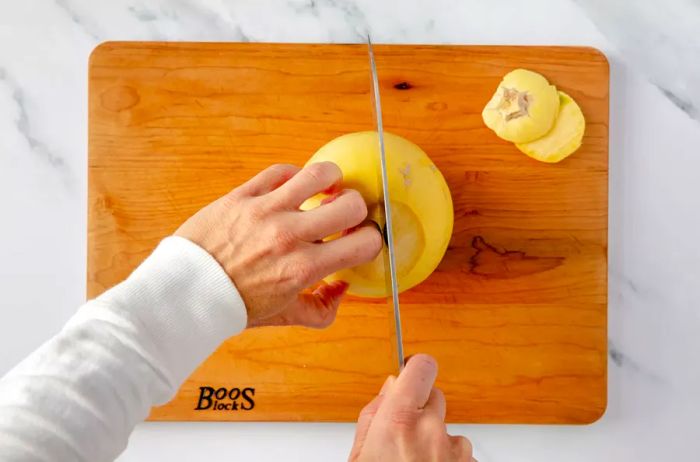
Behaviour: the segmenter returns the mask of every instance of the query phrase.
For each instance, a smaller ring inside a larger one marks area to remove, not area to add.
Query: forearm
[[[151,406],[169,401],[186,377],[224,340],[246,326],[245,306],[228,276],[215,260],[202,249],[182,238],[169,238],[124,282],[82,307],[61,331],[4,377],[0,382],[0,454],[3,460],[79,460],[93,461],[112,460],[124,449],[133,427],[147,416]]]

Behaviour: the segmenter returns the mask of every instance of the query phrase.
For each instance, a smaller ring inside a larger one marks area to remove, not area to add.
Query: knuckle
[[[455,452],[459,455],[461,461],[471,462],[472,460],[473,448],[471,443],[466,437],[462,436],[453,437],[453,444],[455,448]]]
[[[241,199],[242,199],[242,195],[239,187],[232,190],[220,198],[219,202],[227,209],[232,209],[240,205]]]
[[[267,168],[268,172],[275,174],[280,175],[297,170],[297,167],[291,164],[282,163],[274,164]]]
[[[332,182],[342,175],[338,166],[331,162],[325,161],[311,164],[304,169],[306,173],[312,180],[318,184],[325,185]]]
[[[251,200],[247,201],[246,208],[246,212],[248,216],[249,221],[253,224],[258,224],[264,220],[267,215],[266,209],[262,205],[259,200]]]
[[[305,168],[304,173],[315,182],[319,183],[323,182],[325,168],[324,163],[314,163]]]
[[[285,226],[279,223],[273,223],[269,225],[269,237],[276,250],[281,253],[285,253],[293,249],[296,240],[294,234]]]
[[[471,456],[473,452],[473,447],[471,441],[467,438],[463,436],[459,437],[460,444],[463,449],[467,453]]]
[[[406,435],[412,433],[417,426],[421,415],[419,409],[403,408],[393,409],[389,415],[390,427],[392,432],[398,435]]]
[[[306,258],[299,258],[290,266],[291,278],[295,286],[302,288],[307,286],[314,282],[316,278],[316,273],[315,264],[313,260]]]

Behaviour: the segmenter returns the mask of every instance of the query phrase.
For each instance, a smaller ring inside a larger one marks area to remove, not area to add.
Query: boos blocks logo
[[[215,388],[206,386],[200,388],[200,392],[197,405],[195,410],[200,411],[208,410],[223,411],[249,411],[253,409],[255,405],[254,399],[255,389],[250,387],[242,388],[235,387],[233,388]]]

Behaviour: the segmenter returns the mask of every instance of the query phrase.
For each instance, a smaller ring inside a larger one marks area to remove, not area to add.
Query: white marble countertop
[[[700,120],[700,4],[691,0],[648,1],[602,0],[526,1],[433,0],[429,2],[361,0],[155,0],[8,0],[0,3],[0,362],[1,375],[58,329],[84,300],[86,248],[86,73],[88,53],[101,41],[118,39],[161,40],[358,42],[357,29],[368,25],[376,42],[395,43],[522,44],[569,44],[598,46],[611,62],[610,178],[609,399],[607,414],[596,424],[584,427],[455,425],[450,430],[470,436],[480,462],[696,461],[700,456],[700,433],[695,416],[700,413]],[[313,461],[346,460],[354,426],[342,424],[262,424],[147,423],[138,427],[120,461],[155,460],[262,460]]]

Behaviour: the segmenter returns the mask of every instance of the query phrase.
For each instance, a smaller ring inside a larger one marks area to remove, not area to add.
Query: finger
[[[433,388],[430,393],[429,397],[424,409],[425,414],[433,417],[441,422],[444,422],[446,414],[446,401],[443,392],[437,388]]]
[[[431,356],[424,354],[417,354],[410,358],[392,387],[392,391],[389,397],[392,407],[397,406],[409,409],[421,409],[425,407],[430,397],[437,374],[437,362]]]
[[[318,207],[304,212],[298,212],[295,227],[300,238],[309,242],[313,242],[322,239],[331,235],[358,226],[367,216],[367,206],[359,192],[352,190],[344,190],[337,195],[331,196]]]
[[[269,318],[255,322],[250,326],[278,326],[297,325],[315,328],[323,328],[329,326],[334,320],[341,301],[348,287],[348,283],[341,281],[334,281],[329,284],[323,283],[311,293],[300,294],[283,312]]]
[[[334,190],[342,181],[342,172],[338,166],[331,162],[319,162],[307,166],[276,190],[273,193],[276,199],[282,207],[296,210],[307,199],[317,194],[325,191]]]
[[[346,268],[352,267],[374,260],[381,250],[383,245],[382,237],[373,224],[369,223],[361,226],[352,232],[337,239],[316,244],[309,250],[314,254],[313,258],[317,263],[320,278]]]
[[[385,395],[390,392],[391,388],[395,382],[396,378],[394,375],[389,375],[385,381],[381,389],[379,394],[381,395]]]
[[[356,460],[361,452],[364,443],[367,437],[372,421],[374,418],[385,398],[385,396],[380,393],[362,409],[359,415],[352,449],[349,457],[349,461]],[[384,385],[385,386],[389,379],[388,378]]]
[[[267,168],[256,175],[237,189],[238,192],[248,196],[258,196],[266,194],[276,189],[286,182],[299,172],[302,168],[289,164],[276,164]]]
[[[473,448],[471,442],[466,438],[462,436],[449,436],[449,442],[454,459],[461,462],[478,462],[473,457]]]

